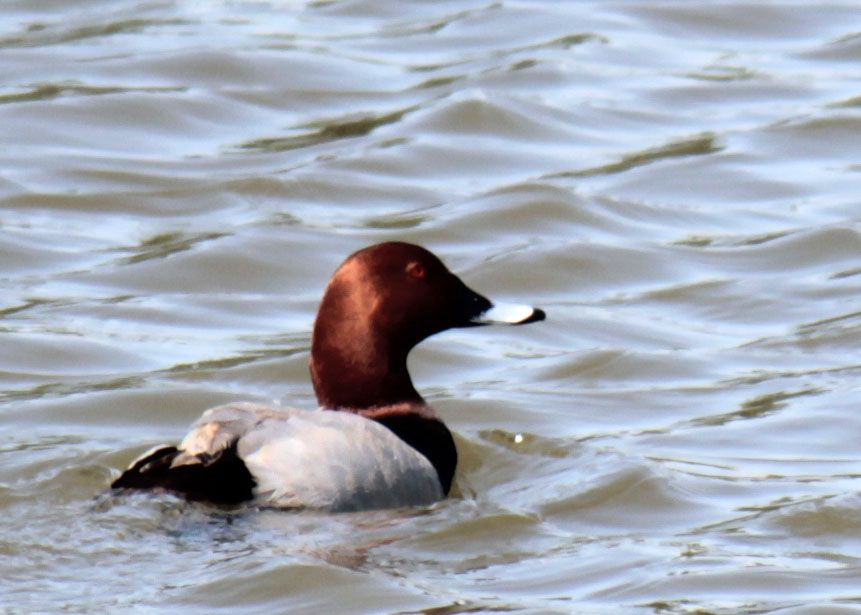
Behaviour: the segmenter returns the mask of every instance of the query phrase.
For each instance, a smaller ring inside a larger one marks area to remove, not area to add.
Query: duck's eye
[[[417,261],[412,261],[407,265],[406,270],[407,274],[411,277],[418,280],[424,279],[427,275],[427,271],[423,264]]]

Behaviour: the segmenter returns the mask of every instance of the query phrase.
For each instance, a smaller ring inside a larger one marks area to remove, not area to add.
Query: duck
[[[407,355],[421,341],[444,330],[495,324],[522,325],[546,319],[543,309],[525,305],[495,303],[470,288],[433,253],[418,245],[395,241],[376,244],[353,253],[336,270],[325,289],[313,327],[309,365],[312,384],[320,408],[308,410],[248,402],[229,403],[206,410],[178,445],[160,445],[137,457],[111,484],[113,490],[169,492],[191,501],[204,501],[219,505],[252,505],[263,508],[324,510],[333,512],[428,506],[449,495],[459,459],[452,433],[414,386],[407,368]]]

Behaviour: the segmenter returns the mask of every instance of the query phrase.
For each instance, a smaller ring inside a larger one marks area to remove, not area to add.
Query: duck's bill
[[[544,320],[546,316],[545,312],[539,308],[525,305],[498,303],[494,303],[490,307],[473,318],[471,322],[475,324],[498,324],[521,325]]]

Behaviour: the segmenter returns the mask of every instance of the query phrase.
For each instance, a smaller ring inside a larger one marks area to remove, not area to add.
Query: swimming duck
[[[111,485],[116,489],[171,491],[188,499],[227,504],[250,503],[265,507],[346,511],[429,505],[449,494],[457,463],[457,453],[451,432],[416,390],[406,367],[409,350],[429,336],[451,328],[500,323],[519,325],[544,320],[545,312],[535,307],[494,303],[467,287],[438,257],[418,245],[386,241],[350,255],[335,272],[326,289],[313,327],[310,363],[311,379],[321,409],[305,410],[245,402],[222,405],[205,411],[178,446],[158,446],[139,457]]]

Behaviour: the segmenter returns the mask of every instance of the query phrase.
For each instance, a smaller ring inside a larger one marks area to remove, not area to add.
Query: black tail
[[[152,490],[165,490],[177,493],[189,500],[198,501],[207,501],[223,504],[237,504],[253,498],[253,489],[256,483],[244,463],[238,455],[235,442],[231,447],[213,455],[199,455],[196,462],[172,467],[171,464],[180,452],[176,447],[168,446],[160,448],[137,460],[118,478],[110,486],[115,489]]]

